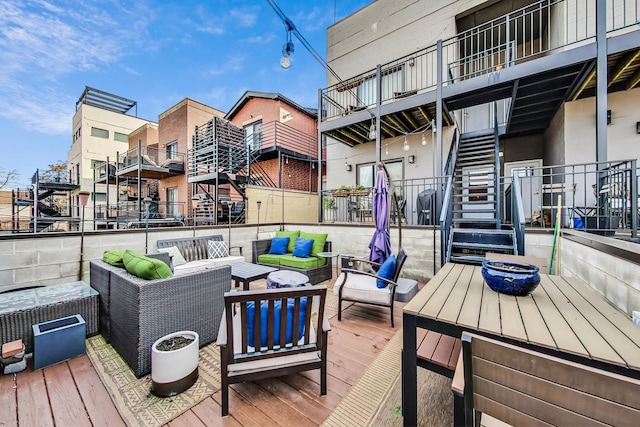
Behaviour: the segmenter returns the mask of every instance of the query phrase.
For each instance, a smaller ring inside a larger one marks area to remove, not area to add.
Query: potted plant
[[[180,331],[159,338],[151,347],[151,377],[152,381],[151,392],[155,395],[161,397],[174,396],[186,390],[196,382],[198,375],[199,335],[192,331]]]
[[[337,209],[336,198],[329,196],[323,197],[324,219],[326,221],[335,221],[335,210]]]
[[[332,193],[334,197],[347,197],[350,195],[351,187],[345,185],[341,185],[337,190],[333,190],[333,193]]]
[[[353,186],[350,192],[350,195],[357,196],[368,196],[370,193],[370,189],[363,187],[365,186],[360,185],[356,185],[354,188]]]

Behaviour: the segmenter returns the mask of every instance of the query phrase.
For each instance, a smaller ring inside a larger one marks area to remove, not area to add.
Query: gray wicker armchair
[[[190,274],[149,281],[135,277],[123,270],[111,272],[110,319],[111,343],[138,376],[146,375],[150,370],[150,347],[159,338],[170,333],[183,330],[190,330],[199,333],[201,347],[216,340],[224,307],[224,293],[230,289],[231,277],[231,266],[224,265]]]
[[[99,292],[99,333],[104,337],[107,342],[110,342],[111,326],[110,312],[111,292],[111,276],[114,271],[124,271],[122,268],[116,267],[100,260],[95,260],[90,262],[90,286]],[[148,257],[159,259],[171,266],[171,260],[169,254],[165,253],[159,253],[155,254],[147,254]]]

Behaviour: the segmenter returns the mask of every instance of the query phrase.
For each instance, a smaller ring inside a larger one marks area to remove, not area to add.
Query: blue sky
[[[0,0],[0,145],[4,152],[0,159],[0,168],[19,171],[19,186],[25,186],[36,169],[47,169],[49,164],[66,159],[71,143],[71,124],[76,104],[86,85],[138,101],[138,117],[155,121],[160,113],[184,98],[188,97],[224,111],[228,110],[246,90],[279,92],[304,106],[317,107],[317,89],[326,86],[325,71],[294,37],[295,51],[290,69],[284,70],[278,65],[286,35],[284,24],[266,1],[202,1],[176,0],[171,2],[147,0]],[[326,27],[368,4],[370,0],[343,0],[293,1],[277,0],[277,4],[320,55],[326,58]]]

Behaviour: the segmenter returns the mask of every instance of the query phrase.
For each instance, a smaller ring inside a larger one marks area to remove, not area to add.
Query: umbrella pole
[[[388,181],[389,185],[389,190],[392,195],[393,203],[395,207],[396,213],[396,217],[398,220],[398,253],[402,247],[402,219],[398,201],[397,195],[395,191],[395,187],[388,171],[385,164],[381,161],[378,165],[378,168],[384,171]],[[390,227],[390,221],[387,221],[387,232]],[[389,217],[389,211],[388,214]]]

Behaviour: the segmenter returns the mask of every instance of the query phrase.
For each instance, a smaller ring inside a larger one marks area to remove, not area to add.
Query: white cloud
[[[114,0],[107,5],[63,0],[53,3],[43,0],[25,2],[21,0],[0,0],[0,61],[3,65],[0,69],[0,115],[16,122],[20,125],[43,130],[48,133],[63,133],[68,131],[75,100],[66,98],[59,81],[74,73],[105,68],[118,64],[131,51],[131,45],[143,45],[144,30],[148,25],[152,15],[142,2],[133,6],[121,4]]]
[[[235,21],[241,26],[246,27],[250,27],[254,25],[257,21],[257,14],[254,8],[239,8],[233,9],[229,12],[229,19]]]
[[[238,54],[233,56],[228,56],[222,61],[221,61],[220,65],[209,70],[204,72],[205,75],[214,76],[221,75],[229,73],[235,73],[241,71],[244,67],[244,63],[247,57],[245,54]]]
[[[253,44],[260,44],[264,45],[269,43],[276,38],[276,35],[272,33],[268,33],[270,34],[256,36],[247,38],[244,40],[248,43]]]

